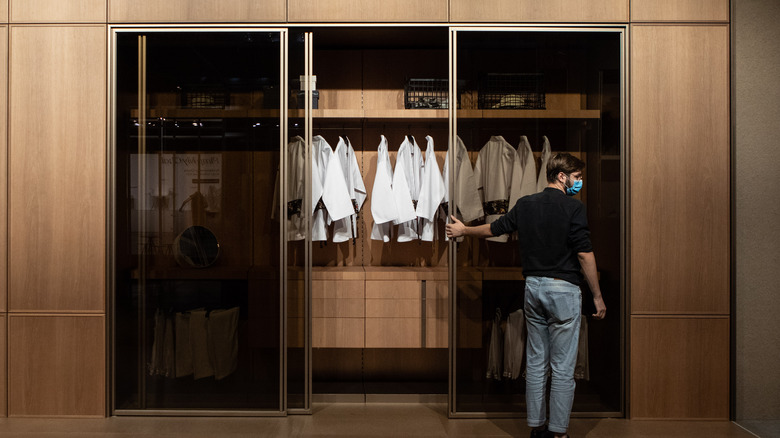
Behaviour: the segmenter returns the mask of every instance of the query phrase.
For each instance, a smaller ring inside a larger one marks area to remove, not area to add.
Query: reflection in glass
[[[280,33],[272,32],[150,32],[145,35],[130,31],[117,33],[116,77],[115,200],[115,358],[115,408],[119,410],[157,409],[242,410],[280,410],[280,219],[276,177],[279,168]]]
[[[606,321],[586,323],[578,370],[574,373],[578,383],[572,412],[620,412],[622,408],[621,331],[620,319],[622,266],[620,257],[621,179],[621,48],[619,32],[558,32],[458,31],[457,36],[457,70],[459,106],[457,113],[457,135],[474,170],[488,223],[514,204],[516,198],[542,190],[546,186],[545,159],[557,152],[569,152],[586,162],[584,190],[577,197],[586,205],[593,244],[598,263],[601,285],[607,307],[614,310]],[[520,341],[503,343],[507,338],[521,339],[517,320],[522,317],[524,282],[517,246],[510,235],[499,239],[467,239],[457,245],[456,296],[455,412],[501,412],[521,414],[525,412],[525,382]],[[594,313],[587,285],[583,285],[583,316]],[[488,159],[487,150],[499,150],[504,159]],[[505,175],[504,187],[488,186]],[[461,206],[458,213],[466,217],[467,206]]]

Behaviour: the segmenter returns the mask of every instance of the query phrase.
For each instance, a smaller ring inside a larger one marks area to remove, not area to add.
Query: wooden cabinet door
[[[266,0],[262,1],[244,0],[224,0],[220,1],[204,0],[111,0],[109,7],[109,22],[177,22],[181,23],[194,22],[281,22],[285,21],[285,0]]]
[[[730,236],[729,232],[730,196],[729,30],[725,25],[701,26],[658,26],[638,25],[632,27],[631,112],[630,227],[631,293],[632,313],[686,313],[729,314]]]
[[[107,0],[10,0],[10,21],[15,23],[22,22],[33,22],[40,23],[61,22],[78,23],[93,22],[106,23]]]
[[[728,0],[631,0],[631,21],[728,21],[730,16]]]
[[[545,1],[531,0],[485,0],[476,2],[472,0],[450,0],[450,22],[493,22],[497,23],[518,22],[556,22],[560,23],[571,22],[628,22],[629,0],[549,0]]]
[[[20,311],[70,311],[101,312],[105,311],[106,205],[106,26],[38,26],[11,27],[9,157],[9,309]]]
[[[447,0],[429,0],[425,1],[413,0],[397,0],[393,1],[373,0],[288,0],[288,21],[293,22],[447,22]]]

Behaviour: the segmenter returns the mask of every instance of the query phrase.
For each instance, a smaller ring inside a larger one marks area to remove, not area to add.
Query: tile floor
[[[445,404],[338,403],[334,404],[314,404],[312,415],[298,415],[281,418],[237,418],[117,417],[102,419],[26,419],[22,418],[0,419],[0,438],[45,438],[108,437],[117,438],[148,437],[170,438],[193,437],[197,438],[214,437],[240,438],[249,437],[437,437],[528,437],[529,431],[523,419],[447,419]],[[623,437],[660,438],[715,437],[753,438],[757,436],[730,422],[660,421],[630,421],[619,419],[573,419],[570,426],[571,437],[607,438]]]

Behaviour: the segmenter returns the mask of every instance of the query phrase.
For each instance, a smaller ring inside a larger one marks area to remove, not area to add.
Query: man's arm
[[[578,252],[578,257],[583,273],[592,293],[596,312],[593,316],[598,319],[602,319],[605,317],[606,309],[602,296],[598,281],[597,267],[594,252]]]
[[[446,235],[450,238],[454,238],[464,236],[471,236],[481,238],[493,237],[490,224],[484,224],[477,226],[467,226],[453,216],[451,216],[453,223],[448,223],[446,226]]]

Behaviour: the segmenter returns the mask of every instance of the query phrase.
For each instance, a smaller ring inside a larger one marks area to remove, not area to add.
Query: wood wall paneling
[[[6,374],[7,347],[6,343],[7,337],[6,331],[7,323],[7,315],[3,314],[0,314],[0,417],[4,417],[7,416],[7,372]]]
[[[728,21],[730,16],[729,4],[729,0],[631,0],[631,21]]]
[[[0,0],[0,22],[7,23],[8,21],[8,1],[10,0]]]
[[[65,27],[11,26],[10,44],[9,209],[9,309],[19,311],[104,311],[105,292],[106,156],[106,26],[75,26]]]
[[[105,353],[105,318],[101,316],[51,316],[9,315],[8,376],[8,412],[11,417],[40,416],[104,417],[105,413],[105,374],[106,370]]]
[[[10,22],[33,22],[40,23],[63,22],[93,22],[106,23],[107,0],[10,0]]]
[[[631,72],[631,203],[631,313],[700,313],[729,314],[729,218],[730,214],[729,89],[729,29],[726,25],[704,26],[637,26],[632,27]]]
[[[398,0],[390,2],[381,0],[288,0],[288,21],[293,22],[447,22],[448,0]]]
[[[695,318],[631,317],[630,359],[631,367],[630,418],[663,418],[710,419],[727,420],[729,416],[729,318]]]
[[[511,22],[627,22],[629,18],[629,0],[549,0],[545,1],[529,0],[487,0],[476,2],[472,0],[450,0],[450,22],[496,22],[500,23]]]
[[[312,348],[363,348],[365,345],[365,318],[316,318],[312,317]]]
[[[7,174],[7,160],[8,156],[7,139],[7,86],[0,86],[0,312],[6,311],[7,301],[7,245],[8,241],[7,230],[7,221],[8,217],[7,200],[8,185]],[[8,73],[7,64],[7,25],[0,27],[0,84],[7,84],[7,77]]]
[[[170,0],[166,1],[150,0],[110,0],[109,7],[109,21],[118,23],[125,22],[272,22],[285,22],[285,9],[286,5],[284,0],[268,0],[264,1],[244,0],[225,0],[221,1],[203,0]]]

